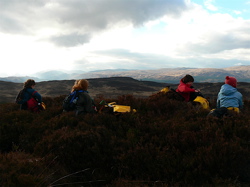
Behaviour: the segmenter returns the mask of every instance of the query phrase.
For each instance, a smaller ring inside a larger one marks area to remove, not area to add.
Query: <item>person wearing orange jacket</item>
[[[187,102],[192,101],[198,96],[204,97],[203,96],[200,91],[201,90],[193,89],[195,88],[191,85],[193,85],[194,79],[191,75],[188,74],[186,75],[180,80],[180,85],[179,83],[177,90],[176,88],[176,92],[180,94],[185,100]]]

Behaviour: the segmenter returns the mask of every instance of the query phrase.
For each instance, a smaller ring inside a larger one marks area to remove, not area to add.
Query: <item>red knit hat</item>
[[[228,76],[226,76],[225,80],[225,84],[228,84],[236,88],[237,84],[237,82],[236,78]]]

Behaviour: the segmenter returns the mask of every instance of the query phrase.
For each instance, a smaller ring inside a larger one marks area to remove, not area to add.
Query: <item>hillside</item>
[[[89,91],[90,95],[94,98],[100,96],[104,96],[107,98],[113,98],[121,95],[125,95],[129,94],[133,95],[137,97],[146,97],[154,93],[163,88],[167,84],[147,81],[139,81],[131,78],[125,77],[114,77],[112,78],[108,78],[88,79],[90,84]],[[35,89],[44,97],[56,97],[62,95],[66,95],[70,93],[71,88],[73,85],[75,80],[60,80],[55,81],[49,81],[37,82]],[[10,82],[0,81],[0,93],[1,97],[0,99],[0,103],[13,102],[17,94],[23,87],[23,83],[16,83]]]
[[[106,98],[115,98],[122,95],[132,95],[136,97],[147,97],[159,91],[166,86],[170,86],[175,90],[178,84],[174,84],[162,83],[150,81],[140,81],[132,78],[126,77],[112,77],[110,78],[104,78],[88,79],[90,84],[89,91],[90,95],[94,98],[102,96]],[[38,82],[35,88],[43,97],[56,97],[62,95],[68,95],[75,80],[58,80],[56,81],[48,81]],[[20,89],[22,89],[23,83],[16,83],[10,82],[0,81],[0,103],[12,103]],[[202,91],[205,97],[212,99],[216,98],[221,86],[224,83],[195,83],[194,86]],[[250,83],[240,82],[238,85],[238,89],[243,95],[245,99],[250,99]]]

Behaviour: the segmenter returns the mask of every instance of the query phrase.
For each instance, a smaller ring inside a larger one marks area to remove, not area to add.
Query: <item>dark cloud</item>
[[[184,0],[34,0],[27,0],[23,1],[15,0],[0,0],[0,31],[9,33],[28,34],[35,34],[36,32],[46,28],[63,30],[63,35],[50,39],[60,45],[71,46],[78,43],[80,38],[80,43],[84,43],[86,39],[81,40],[81,34],[90,36],[109,28],[119,25],[124,25],[131,24],[135,26],[143,25],[145,22],[159,18],[165,15],[174,16],[178,16],[187,8]],[[73,33],[81,33],[77,36]],[[71,36],[73,41],[69,42]]]
[[[91,37],[91,36],[87,34],[83,35],[75,33],[71,33],[73,34],[65,35],[60,35],[51,37],[50,40],[51,41],[57,45],[58,46],[72,47],[74,46],[81,45],[85,43],[88,43]]]
[[[39,23],[44,17],[39,18],[41,11],[41,9],[43,9],[45,5],[48,0],[35,0],[37,1],[29,0],[22,1],[14,0],[0,0],[0,31],[8,33],[28,34],[29,32],[30,27],[34,26],[39,27]]]
[[[75,26],[86,28],[99,29],[103,29],[118,23],[122,23],[127,22],[131,23],[135,25],[140,25],[148,21],[156,19],[165,15],[178,16],[187,8],[184,0],[120,0],[106,0],[102,1],[98,0],[70,0],[72,1],[64,0],[60,0],[60,8],[54,10],[54,14],[58,15],[60,22],[69,24]]]

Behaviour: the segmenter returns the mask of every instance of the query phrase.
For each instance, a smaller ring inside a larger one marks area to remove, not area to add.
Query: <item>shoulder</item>
[[[26,92],[33,94],[31,93],[35,92],[35,90],[31,88],[26,88],[26,90],[25,88]]]
[[[78,90],[76,91],[78,95],[89,95],[88,92],[89,91],[82,90]]]
[[[78,90],[76,91],[80,94],[88,94],[88,91],[82,90]]]
[[[236,92],[237,96],[242,97],[242,94],[238,91]]]
[[[79,91],[79,95],[83,96],[88,97],[89,95],[87,91]]]

